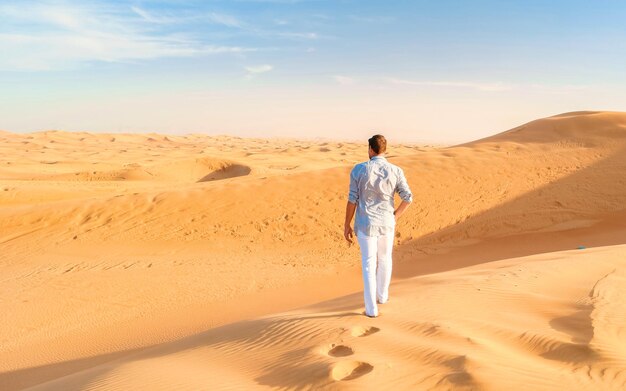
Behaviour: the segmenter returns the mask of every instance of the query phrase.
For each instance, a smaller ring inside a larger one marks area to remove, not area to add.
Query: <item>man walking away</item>
[[[378,317],[378,305],[388,301],[392,267],[392,251],[396,221],[412,201],[412,194],[401,168],[388,162],[384,155],[386,148],[386,138],[381,135],[375,135],[368,140],[369,146],[368,151],[369,161],[355,165],[350,174],[349,194],[346,209],[344,235],[349,244],[353,244],[353,237],[355,232],[361,251],[364,288],[365,315],[369,317]],[[394,211],[394,193],[398,193],[402,201]],[[350,224],[357,211],[353,230]]]

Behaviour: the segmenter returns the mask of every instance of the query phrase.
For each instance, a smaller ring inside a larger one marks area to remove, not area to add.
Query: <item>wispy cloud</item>
[[[186,18],[174,17],[163,16],[159,15],[155,15],[151,13],[146,10],[136,6],[131,6],[131,10],[139,16],[144,20],[151,23],[164,24],[174,23],[178,23],[182,22],[186,20]]]
[[[142,37],[130,37],[122,35],[93,33],[77,36],[62,34],[44,36],[17,34],[0,34],[0,47],[4,53],[10,53],[0,59],[0,70],[41,70],[70,69],[75,67],[81,63],[98,61],[105,62],[118,62],[151,59],[165,57],[186,57],[204,54],[231,53],[239,53],[252,50],[248,48],[221,46],[202,45],[170,39],[154,39]]]
[[[529,84],[527,88],[531,89],[534,91],[549,94],[564,94],[579,93],[585,91],[590,91],[594,89],[598,89],[598,86],[590,85],[569,85],[571,84],[563,85],[550,85],[534,83],[533,84]]]
[[[554,85],[535,83],[514,83],[494,82],[488,83],[482,82],[460,81],[417,81],[394,78],[385,78],[386,82],[398,85],[421,86],[470,89],[488,92],[504,92],[508,91],[525,92],[523,91],[546,94],[564,94],[588,90],[593,87],[589,85]]]
[[[71,4],[55,2],[25,2],[0,5],[0,19],[11,21],[0,28],[0,70],[48,70],[74,68],[88,62],[118,62],[151,59],[165,57],[183,57],[223,53],[239,53],[257,50],[252,48],[211,44],[193,39],[181,33],[164,33],[146,26],[146,22],[156,24],[178,22],[178,17],[153,15],[138,7],[133,7],[131,11],[100,3],[86,2],[79,4]],[[236,20],[220,14],[209,14],[208,17],[215,23],[233,26],[237,24]]]
[[[289,24],[290,23],[286,20],[282,19],[274,19],[274,23],[277,25],[284,26]]]
[[[264,64],[260,65],[248,66],[244,67],[247,73],[246,78],[250,79],[257,75],[269,72],[275,68],[271,65],[267,64]]]
[[[417,81],[393,78],[386,78],[387,81],[393,84],[402,85],[425,86],[459,88],[466,88],[493,92],[512,90],[516,85],[500,82],[488,83],[461,81]]]
[[[313,32],[302,33],[296,32],[274,32],[276,33],[272,33],[272,34],[283,37],[290,38],[298,38],[311,40],[315,40],[319,38],[320,38],[318,34]]]
[[[273,66],[268,64],[264,64],[264,65],[251,66],[245,67],[245,68],[247,72],[256,74],[268,72],[272,70]]]
[[[163,14],[152,12],[136,6],[131,6],[131,10],[147,22],[159,24],[178,24],[192,22],[207,22],[233,28],[244,28],[246,24],[233,15],[213,12],[203,13],[193,12],[195,13],[182,13],[174,15],[170,14]]]
[[[234,16],[212,12],[206,15],[206,18],[213,23],[235,28],[241,28],[245,25]]]
[[[208,23],[238,29],[243,33],[263,38],[282,38],[296,40],[314,40],[320,38],[316,32],[283,31],[259,27],[252,23],[246,22],[235,16],[223,13],[209,12],[202,13],[196,12],[191,13],[185,12],[181,12],[175,15],[169,14],[162,14],[154,12],[150,12],[142,8],[132,6],[132,11],[139,16],[146,22],[157,24],[167,24]],[[281,19],[274,19],[272,24],[275,26],[286,26],[290,24],[288,21]]]

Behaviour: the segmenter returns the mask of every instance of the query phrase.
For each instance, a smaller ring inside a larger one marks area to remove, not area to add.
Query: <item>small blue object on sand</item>
[[[579,246],[578,247],[579,250],[586,249],[586,247],[581,245]]]

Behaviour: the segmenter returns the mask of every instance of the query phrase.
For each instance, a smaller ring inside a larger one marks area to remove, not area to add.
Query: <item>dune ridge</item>
[[[195,159],[181,160],[166,164],[158,164],[142,166],[136,163],[124,164],[124,168],[119,169],[96,171],[83,171],[40,175],[28,178],[29,180],[52,181],[141,181],[199,182],[224,179],[251,174],[251,167],[231,161],[204,157]],[[59,161],[43,162],[45,164],[59,164]]]
[[[616,390],[623,384],[623,352],[609,345],[623,334],[623,319],[611,315],[622,303],[615,299],[623,273],[621,260],[626,206],[626,113],[576,112],[537,120],[489,138],[452,147],[397,146],[390,140],[389,160],[403,167],[416,201],[399,222],[396,234],[394,299],[375,323],[365,322],[358,312],[361,289],[358,248],[345,246],[341,230],[350,167],[366,158],[366,146],[351,143],[244,139],[228,137],[67,133],[0,134],[0,258],[7,298],[1,304],[13,323],[0,333],[0,385],[9,390],[32,386],[98,389],[132,388],[149,379],[148,366],[162,368],[152,387],[193,389],[206,382],[223,387],[311,387],[348,388],[400,379],[396,387],[497,389],[523,381],[545,390],[565,383],[578,390],[595,385]],[[114,172],[129,164],[140,170],[161,166],[156,176],[110,180],[62,179],[78,172]],[[234,162],[251,170],[245,174],[198,182],[213,162]],[[470,296],[465,282],[476,274],[496,277],[504,263],[512,268],[493,287],[482,279]],[[227,322],[273,313],[353,293],[322,305],[225,326]],[[481,312],[477,302],[494,309],[504,309],[522,325],[508,328],[507,318]],[[262,327],[275,327],[278,331],[263,340],[250,337]],[[365,357],[351,339],[373,341]],[[538,268],[521,279],[513,271],[528,265]],[[488,362],[497,353],[512,364]],[[593,338],[589,337],[587,314],[593,315]],[[572,319],[549,325],[554,314]],[[432,299],[413,309],[413,303],[421,296]],[[423,369],[424,378],[407,371],[409,367]],[[473,321],[465,323],[455,318],[467,312]],[[312,351],[320,344],[329,351],[320,355]],[[427,320],[404,327],[411,317]],[[517,284],[529,293],[523,296],[511,287]],[[590,262],[587,253],[597,255],[601,262]],[[208,355],[202,359],[192,352],[197,349]],[[555,262],[540,261],[548,252]],[[34,172],[49,179],[31,180]],[[593,375],[583,375],[588,365],[593,367]],[[414,353],[403,353],[402,342]],[[542,285],[530,283],[536,274]],[[354,357],[340,364],[337,357]],[[216,345],[210,341],[233,337]]]

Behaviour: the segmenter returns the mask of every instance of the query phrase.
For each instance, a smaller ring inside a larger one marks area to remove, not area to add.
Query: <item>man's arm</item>
[[[354,216],[356,208],[356,204],[359,197],[357,174],[357,165],[350,171],[350,178],[348,200],[346,207],[346,211],[344,229],[344,236],[347,241],[351,244],[353,243],[353,230],[351,226],[351,221]]]
[[[351,222],[356,210],[356,204],[348,201],[346,206],[346,210],[344,230],[344,236],[347,241],[351,244],[353,243],[353,230],[351,226]]]
[[[410,204],[411,203],[404,200],[403,199],[401,203],[398,207],[394,212],[395,220],[397,221],[399,217],[403,214]]]
[[[413,200],[412,194],[405,177],[403,172],[400,168],[399,175],[396,190],[402,200],[401,204],[398,207],[394,212],[394,216],[396,221],[405,211]]]

